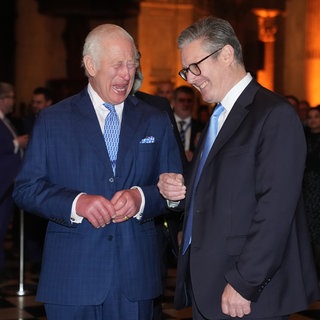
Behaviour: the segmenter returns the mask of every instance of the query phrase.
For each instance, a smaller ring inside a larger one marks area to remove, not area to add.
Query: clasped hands
[[[87,219],[95,228],[103,227],[112,222],[117,223],[123,222],[135,216],[139,211],[142,199],[139,190],[132,188],[134,189],[122,190],[117,192],[110,201],[101,195],[95,195],[81,194],[77,201],[76,208],[77,215]]]

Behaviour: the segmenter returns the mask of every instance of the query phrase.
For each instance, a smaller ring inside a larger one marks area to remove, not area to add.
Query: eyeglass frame
[[[187,81],[187,73],[190,71],[193,75],[197,76],[201,75],[201,70],[199,66],[198,65],[202,62],[209,58],[209,57],[222,50],[224,48],[222,47],[221,47],[197,62],[193,63],[192,63],[186,68],[181,69],[178,73],[179,75],[183,80]],[[199,73],[197,74],[193,72],[190,68],[190,66],[195,66],[199,71]]]

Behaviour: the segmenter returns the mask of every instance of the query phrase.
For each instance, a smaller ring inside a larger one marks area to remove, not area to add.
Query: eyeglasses
[[[187,68],[184,68],[180,70],[178,74],[186,81],[187,79],[187,75],[188,71],[189,71],[196,76],[199,76],[201,73],[201,71],[198,65],[202,62],[207,59],[211,56],[223,49],[223,47],[222,47],[213,52],[204,58],[199,61],[195,63],[190,64]]]

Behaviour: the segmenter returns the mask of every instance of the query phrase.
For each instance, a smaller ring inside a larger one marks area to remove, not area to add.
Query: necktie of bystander
[[[179,130],[181,141],[183,146],[185,147],[185,132],[186,134],[185,125],[186,121],[182,120],[180,121],[179,122],[179,126],[180,126]]]

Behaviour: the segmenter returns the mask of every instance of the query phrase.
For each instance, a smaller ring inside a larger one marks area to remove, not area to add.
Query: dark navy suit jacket
[[[207,319],[223,319],[227,317],[221,313],[221,297],[226,284],[230,283],[242,296],[251,301],[252,312],[248,318],[266,318],[290,314],[307,308],[311,300],[319,299],[318,284],[312,256],[301,196],[301,189],[306,151],[304,132],[296,112],[284,99],[261,86],[253,79],[235,103],[219,133],[209,154],[195,192],[193,226],[191,247],[186,254],[179,257],[176,297],[175,302],[177,307],[182,307],[184,303],[189,304],[185,299],[189,282],[188,271],[190,266],[190,271],[193,293],[200,311]],[[192,169],[188,178],[187,189],[191,191],[199,158],[199,152],[203,143],[203,136],[199,143],[199,148],[193,159]],[[191,194],[187,191],[186,204],[186,213],[190,204]]]
[[[165,201],[160,195],[156,185],[160,174],[182,169],[179,152],[167,114],[143,102],[135,97],[129,97],[125,100],[121,128],[116,174],[113,174],[103,136],[93,107],[86,89],[80,93],[44,110],[37,120],[21,172],[18,177],[14,194],[17,203],[27,211],[37,213],[49,220],[46,237],[41,275],[38,290],[38,300],[59,304],[102,304],[116,275],[123,293],[131,300],[151,299],[161,294],[160,264],[153,216],[160,214],[165,206]],[[79,192],[102,195],[111,200],[116,191],[141,186],[145,196],[145,208],[141,222],[134,218],[122,223],[116,224],[112,223],[103,228],[95,229],[85,218],[81,224],[70,223],[71,207],[74,199]]]

